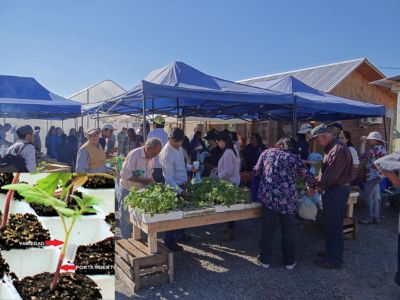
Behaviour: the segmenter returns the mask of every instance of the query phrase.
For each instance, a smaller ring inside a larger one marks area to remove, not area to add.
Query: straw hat
[[[369,140],[376,140],[380,141],[384,143],[388,143],[384,140],[383,140],[382,136],[379,132],[375,131],[371,132],[370,132],[366,139]]]

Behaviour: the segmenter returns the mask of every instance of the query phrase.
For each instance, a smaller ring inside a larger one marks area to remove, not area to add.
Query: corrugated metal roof
[[[100,82],[82,90],[68,97],[69,99],[80,102],[85,104],[90,103],[94,103],[106,100],[116,96],[120,95],[126,91],[120,86],[111,80],[104,80]]]
[[[238,81],[238,82],[251,85],[256,82],[265,81],[282,78],[289,76],[293,76],[301,81],[314,88],[324,92],[329,92],[364,62],[368,63],[371,67],[384,77],[384,75],[378,70],[365,58],[361,58],[354,60],[319,66],[297,70],[274,74],[253,78],[246,79]]]

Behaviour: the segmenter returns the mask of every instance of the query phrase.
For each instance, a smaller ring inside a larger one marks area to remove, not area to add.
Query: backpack
[[[0,158],[0,172],[29,172],[27,168],[26,169],[26,164],[25,160],[21,155],[22,150],[24,149],[26,145],[30,144],[32,143],[24,143],[24,144],[18,151],[16,155],[8,154],[7,153],[4,157]]]

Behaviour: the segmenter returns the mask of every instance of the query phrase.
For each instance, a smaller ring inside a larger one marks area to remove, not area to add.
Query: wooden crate
[[[356,239],[357,237],[357,219],[353,217],[345,217],[343,224],[343,234],[345,239]]]
[[[132,286],[135,292],[141,290],[139,289],[174,282],[173,253],[162,244],[158,242],[158,250],[156,254],[147,255],[148,249],[147,241],[131,239],[116,240],[115,253],[116,272],[119,276],[128,286]]]

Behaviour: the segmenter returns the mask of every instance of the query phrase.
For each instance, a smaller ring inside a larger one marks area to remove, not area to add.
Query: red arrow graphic
[[[45,245],[48,246],[58,246],[63,244],[65,243],[59,240],[55,239],[56,240],[49,240],[45,241]]]
[[[72,265],[63,265],[60,269],[65,271],[74,270],[76,269],[76,266]]]

